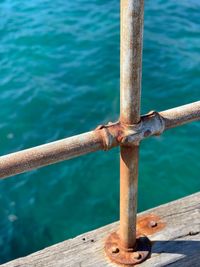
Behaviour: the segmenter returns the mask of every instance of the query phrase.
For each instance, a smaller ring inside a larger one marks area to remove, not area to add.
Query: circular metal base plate
[[[147,259],[149,257],[151,250],[151,243],[149,239],[145,236],[141,235],[137,236],[136,246],[134,250],[129,250],[127,251],[120,247],[120,240],[119,235],[115,232],[114,231],[107,239],[105,245],[105,250],[106,254],[113,262],[124,265],[135,265],[140,263]]]

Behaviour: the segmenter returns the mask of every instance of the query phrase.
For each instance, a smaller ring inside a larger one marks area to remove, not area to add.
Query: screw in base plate
[[[151,248],[151,243],[149,239],[145,236],[141,235],[137,236],[135,249],[131,250],[127,250],[123,249],[120,245],[120,238],[118,234],[119,233],[113,232],[107,239],[105,245],[105,250],[106,254],[110,259],[112,261],[118,264],[127,265],[135,265],[140,263],[144,261],[150,256]]]

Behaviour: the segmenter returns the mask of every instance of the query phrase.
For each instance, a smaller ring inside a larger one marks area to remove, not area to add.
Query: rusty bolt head
[[[152,220],[152,221],[149,222],[149,226],[153,228],[156,227],[157,227],[158,223],[157,225],[157,222]]]
[[[120,251],[118,247],[112,247],[112,253],[115,254],[120,252],[118,251]]]
[[[137,235],[135,249],[131,250],[131,252],[128,248],[128,251],[123,247],[120,246],[122,245],[119,234],[115,232],[109,235],[106,241],[105,246],[105,250],[106,254],[110,259],[112,261],[120,265],[121,266],[133,266],[140,263],[146,259],[147,259],[150,254],[151,248],[151,243],[148,238],[143,235]]]
[[[140,253],[136,252],[135,252],[133,257],[135,258],[133,259],[139,260],[143,257],[142,256]]]

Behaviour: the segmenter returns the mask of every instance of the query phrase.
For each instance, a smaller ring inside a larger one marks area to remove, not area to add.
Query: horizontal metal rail
[[[99,127],[93,131],[50,143],[6,155],[0,157],[0,178],[4,178],[18,174],[44,166],[66,160],[92,152],[100,150],[108,150],[121,144],[129,146],[141,141],[143,139],[153,135],[159,135],[166,129],[172,128],[196,120],[200,120],[200,101],[198,101],[193,103],[175,108],[160,112],[151,112],[148,114],[141,117],[141,120],[138,124],[126,126],[118,122]]]
[[[159,113],[165,121],[165,129],[168,129],[176,127],[184,124],[190,122],[200,119],[200,101],[185,105],[170,109]]]
[[[105,148],[103,130],[93,131],[71,137],[67,138],[57,141],[27,149],[0,157],[0,178],[3,178],[25,172],[30,170],[62,161],[70,159],[74,157],[82,155],[99,150],[101,150]]]

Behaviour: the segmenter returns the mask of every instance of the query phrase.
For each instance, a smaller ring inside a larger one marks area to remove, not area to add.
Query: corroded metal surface
[[[152,111],[146,115],[142,116],[140,122],[136,124],[132,125],[125,126],[123,130],[122,138],[120,143],[127,146],[135,145],[139,145],[140,141],[151,136],[156,135],[161,135],[165,128],[165,123],[164,119],[160,116],[158,112]]]
[[[140,119],[140,109],[141,87],[142,63],[143,30],[144,4],[144,0],[121,0],[120,9],[120,28],[121,26],[120,35],[120,121],[126,124],[132,124],[137,123]]]
[[[105,250],[106,254],[109,258],[109,259],[118,264],[132,266],[140,263],[147,259],[150,255],[151,249],[151,243],[149,239],[146,236],[142,235],[138,235],[136,238],[135,246],[131,249],[127,249],[122,247],[121,243],[121,239],[119,235],[119,233],[115,232],[111,234],[110,234],[107,239],[105,243]]]
[[[140,120],[140,109],[141,87],[142,59],[143,29],[144,0],[120,0],[120,27],[121,25],[120,40],[120,121],[124,126],[138,124]],[[138,181],[138,169],[139,149],[138,142],[129,148],[125,143],[129,140],[126,135],[122,140],[120,154],[120,226],[119,233],[121,245],[125,248],[132,249],[136,243],[136,225],[137,203]]]
[[[128,146],[132,146],[138,144],[142,140],[148,137],[161,134],[164,130],[182,125],[189,122],[200,120],[200,101],[160,112],[151,112],[141,117],[141,119],[139,123],[132,125],[125,125],[121,122],[111,123],[99,126],[96,130],[54,142],[21,151],[3,156],[0,157],[0,178],[4,178],[47,165],[66,160],[92,152],[99,150],[108,150],[119,145]]]
[[[3,178],[54,163],[99,150],[108,150],[117,146],[121,146],[120,155],[120,225],[119,232],[111,234],[107,239],[105,246],[105,250],[108,257],[114,262],[125,265],[134,265],[140,263],[149,257],[151,248],[151,243],[143,234],[149,235],[153,234],[163,229],[165,225],[158,216],[151,214],[136,218],[137,210],[138,174],[139,146],[140,141],[152,135],[159,135],[166,129],[172,128],[183,124],[189,122],[200,119],[200,101],[176,108],[160,112],[153,111],[144,116],[140,117],[140,109],[141,87],[142,65],[143,29],[144,5],[144,0],[120,0],[121,4],[121,34],[120,49],[121,53],[120,58],[120,118],[118,122],[99,126],[93,131],[22,151],[4,156],[0,157],[0,178]],[[136,229],[136,220],[137,222],[137,232]]]
[[[9,176],[14,175],[40,167],[76,157],[82,155],[99,150],[105,150],[109,149],[118,145],[118,140],[117,138],[120,132],[117,122],[114,127],[112,124],[109,131],[105,128],[89,132],[68,138],[54,142],[39,146],[29,149],[24,150],[4,156],[0,157],[0,178],[4,178]]]
[[[124,247],[131,248],[133,247],[136,241],[136,225],[137,203],[138,181],[138,166],[139,148],[138,146],[128,147],[122,146],[120,156],[120,232],[121,242]]]
[[[0,157],[0,178],[6,177],[20,173],[29,170],[54,163],[64,160],[68,159],[84,154],[101,149],[103,149],[103,144],[101,135],[94,132],[90,132],[83,134],[58,141],[39,146],[29,149],[23,150],[19,152]]]
[[[178,126],[188,122],[200,119],[200,101],[176,108],[160,112],[153,111],[145,115],[140,117],[141,80],[142,72],[143,19],[144,15],[144,0],[120,0],[121,4],[121,10],[120,73],[120,118],[118,122],[108,124],[99,126],[93,131],[47,144],[4,156],[0,157],[0,178],[3,178],[54,163],[99,150],[107,150],[120,145],[120,224],[119,231],[111,234],[107,239],[105,245],[106,255],[114,262],[124,265],[134,265],[142,262],[150,256],[151,244],[149,239],[143,235],[150,235],[162,230],[166,226],[157,215],[150,214],[137,218],[138,169],[139,153],[139,145],[141,140],[154,135],[160,135],[164,130]]]
[[[113,261],[119,264],[126,265],[135,265],[140,263],[146,259],[150,256],[151,248],[151,241],[145,236],[154,234],[164,229],[166,225],[160,217],[154,214],[150,213],[151,214],[146,214],[142,215],[137,218],[136,236],[136,240],[135,245],[131,248],[124,247],[123,241],[120,237],[119,232],[115,232],[110,234],[107,239],[105,243],[105,251],[107,256]],[[127,224],[126,227],[130,227]]]
[[[137,218],[137,235],[145,234],[146,235],[151,235],[160,231],[164,229],[166,225],[166,224],[162,219],[161,221],[160,217],[154,214],[144,214],[146,215],[142,215]]]
[[[165,122],[165,129],[173,128],[179,126],[183,125],[183,124],[198,120],[200,120],[200,101],[196,101],[198,102],[195,102],[185,105],[174,108],[160,112],[159,113]]]

